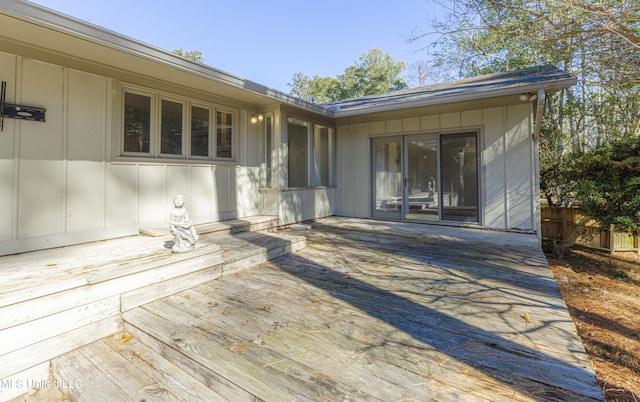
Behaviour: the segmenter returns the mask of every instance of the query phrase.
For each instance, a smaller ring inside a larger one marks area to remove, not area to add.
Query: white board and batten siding
[[[348,119],[339,122],[337,128],[337,171],[339,171],[335,211],[336,215],[367,218],[371,216],[370,139],[379,136],[395,136],[422,133],[450,133],[479,130],[480,162],[480,174],[482,227],[505,230],[514,229],[538,231],[537,208],[536,171],[535,159],[537,154],[532,136],[532,110],[530,104],[521,104],[444,113],[419,115],[386,120],[350,123]]]
[[[287,225],[313,219],[319,217],[329,216],[333,214],[335,187],[311,187],[309,188],[299,188],[283,189],[278,192],[278,196],[277,206],[280,225]]]
[[[259,141],[246,137],[257,136],[257,130],[244,124],[246,111],[238,111],[240,123],[234,137],[235,161],[214,161],[180,160],[172,163],[154,159],[121,160],[113,150],[119,134],[119,83],[109,78],[0,52],[0,80],[7,82],[7,102],[46,108],[46,123],[6,118],[0,137],[0,255],[60,246],[134,234],[145,224],[161,224],[167,221],[173,198],[178,193],[185,194],[193,221],[199,223],[231,219],[259,214],[261,206],[259,187]]]

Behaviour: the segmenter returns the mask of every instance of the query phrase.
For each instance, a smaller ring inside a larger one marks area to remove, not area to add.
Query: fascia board
[[[523,93],[532,92],[536,93],[541,89],[547,92],[551,92],[576,85],[577,81],[576,77],[567,78],[554,80],[499,89],[494,89],[487,91],[480,91],[458,94],[438,96],[413,100],[398,100],[397,102],[383,103],[379,105],[364,105],[343,110],[334,110],[334,117],[337,118],[354,116],[382,112],[388,112],[403,109],[442,105],[446,104],[479,100],[489,98],[514,95]]]
[[[127,54],[171,67],[177,70],[217,82],[245,93],[251,93],[263,98],[295,106],[324,116],[336,118],[399,110],[403,109],[438,105],[477,100],[493,97],[507,96],[527,92],[535,92],[539,90],[552,91],[575,85],[577,81],[575,77],[557,79],[501,88],[431,96],[400,97],[396,100],[382,100],[377,105],[373,102],[346,108],[342,110],[315,104],[293,97],[282,92],[222,71],[206,65],[188,60],[156,47],[84,21],[62,14],[50,9],[22,0],[5,0],[0,13],[77,38]]]
[[[13,18],[33,24],[124,53],[166,65],[189,74],[194,74],[246,92],[249,92],[274,101],[288,103],[326,116],[333,117],[333,112],[321,106],[295,98],[282,92],[222,71],[209,66],[186,59],[146,43],[128,37],[95,25],[57,12],[42,6],[21,0],[9,0],[3,2],[3,6],[0,12]]]

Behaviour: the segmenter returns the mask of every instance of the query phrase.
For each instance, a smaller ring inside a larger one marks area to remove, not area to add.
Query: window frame
[[[190,159],[199,160],[215,160],[214,151],[215,145],[213,142],[214,133],[215,115],[215,106],[206,104],[194,101],[195,102],[189,102],[188,107],[189,111],[188,138],[188,148],[189,152],[188,154]],[[193,108],[196,107],[208,111],[208,140],[207,149],[208,155],[206,156],[192,154],[193,140],[193,129],[192,125],[193,117]]]
[[[236,150],[239,113],[238,109],[191,98],[183,97],[165,92],[123,84],[120,89],[119,124],[118,140],[119,148],[115,158],[133,158],[151,160],[157,160],[215,162],[236,162]],[[125,151],[125,126],[126,94],[131,94],[148,97],[150,101],[149,136],[149,152]],[[178,154],[162,153],[162,127],[163,101],[175,102],[181,105],[182,116],[182,125],[181,152]],[[209,125],[207,134],[208,142],[208,156],[196,155],[192,154],[192,123],[194,106],[208,111]],[[217,137],[218,123],[217,112],[231,114],[230,156],[218,157]]]
[[[156,123],[154,116],[154,109],[157,101],[156,96],[153,92],[135,89],[133,88],[124,88],[121,93],[121,117],[120,121],[121,125],[121,130],[119,131],[120,145],[120,156],[153,157],[155,153],[156,142],[154,134],[157,130]],[[127,93],[140,96],[144,96],[150,98],[149,107],[149,151],[147,152],[125,151],[125,131],[126,97]]]
[[[213,131],[213,155],[212,155],[215,160],[219,160],[228,161],[235,160],[235,151],[236,136],[237,118],[238,114],[232,108],[218,107],[214,107],[214,117],[213,115],[215,129]],[[218,120],[218,113],[225,113],[231,115],[231,134],[230,138],[231,142],[230,147],[230,157],[224,157],[218,156],[219,149],[218,148],[218,131],[220,122]]]
[[[277,142],[275,120],[275,116],[273,112],[263,113],[263,118],[260,129],[261,135],[261,161],[260,186],[263,188],[268,188],[270,189],[277,188],[278,184],[276,164],[277,158]]]
[[[335,187],[335,172],[336,132],[335,127],[329,124],[298,116],[292,114],[285,117],[286,124],[287,165],[287,188],[312,188]],[[290,159],[289,146],[289,128],[290,120],[296,120],[302,122],[306,122],[307,133],[306,134],[306,178],[304,186],[291,186],[289,178],[289,163]],[[320,158],[322,158],[321,145],[317,144],[318,130],[322,128],[327,128],[327,160],[323,162]],[[322,183],[322,166],[326,165],[327,173],[327,183]]]
[[[161,158],[175,158],[182,159],[187,157],[185,143],[187,142],[185,136],[188,127],[190,132],[190,110],[189,113],[189,122],[187,122],[187,109],[186,105],[188,102],[182,99],[169,96],[161,96],[158,97],[158,109],[157,116],[158,120],[157,124],[158,130],[158,137],[156,155]],[[181,130],[180,149],[180,153],[162,153],[162,135],[163,101],[175,103],[181,105]]]
[[[312,187],[329,187],[334,185],[334,168],[333,166],[335,158],[334,150],[335,148],[335,129],[327,125],[317,123],[313,123],[312,134],[312,142],[311,147],[313,160],[311,164],[312,170],[310,173],[311,183]],[[323,159],[322,146],[322,129],[326,129],[326,159]],[[326,183],[323,183],[323,172],[326,168]]]

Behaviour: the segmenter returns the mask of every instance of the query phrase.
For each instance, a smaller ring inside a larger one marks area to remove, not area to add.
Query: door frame
[[[370,194],[371,216],[376,219],[397,220],[403,220],[403,213],[405,200],[404,191],[404,184],[400,194],[395,195],[400,197],[401,203],[399,210],[383,210],[377,204],[377,170],[376,145],[380,143],[388,143],[397,142],[397,147],[400,154],[400,159],[398,163],[401,176],[400,180],[404,179],[403,155],[404,151],[403,146],[403,139],[402,135],[392,135],[394,136],[374,137],[370,138]],[[382,202],[388,202],[385,200]]]
[[[482,184],[484,180],[484,170],[483,159],[484,141],[481,127],[466,127],[450,130],[406,133],[384,136],[369,137],[370,177],[370,217],[377,219],[393,220],[424,223],[469,226],[481,226],[485,223],[483,218],[484,190]],[[408,210],[408,194],[407,190],[408,172],[408,155],[407,137],[423,135],[435,135],[437,139],[437,172],[438,180],[442,182],[441,141],[442,136],[470,134],[475,132],[476,148],[475,162],[476,166],[477,206],[477,221],[442,220],[443,192],[440,188],[437,192],[438,200],[438,220],[411,219],[406,217]],[[375,143],[383,142],[399,140],[401,152],[401,169],[402,181],[401,208],[398,213],[382,213],[376,209],[376,186]]]

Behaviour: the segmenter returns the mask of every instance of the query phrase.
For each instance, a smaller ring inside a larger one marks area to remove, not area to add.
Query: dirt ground
[[[550,266],[561,289],[565,301],[574,320],[585,347],[593,362],[598,380],[602,387],[607,401],[640,401],[640,256],[614,256],[589,250],[572,249],[561,259],[553,259],[548,255]]]

